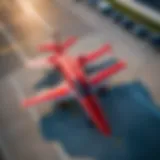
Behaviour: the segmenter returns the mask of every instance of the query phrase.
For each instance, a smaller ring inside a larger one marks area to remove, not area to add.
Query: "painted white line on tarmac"
[[[11,35],[8,30],[4,27],[1,27],[2,34],[3,34],[5,38],[6,36],[6,38],[9,42],[9,43],[13,45],[13,50],[14,48],[15,52],[22,62],[25,63],[27,62],[29,58],[27,57],[23,50],[18,44],[17,40],[12,36]]]
[[[24,65],[27,61],[28,63],[29,58],[28,58],[23,50],[18,43],[15,38],[11,36],[11,35],[5,28],[1,26],[1,30],[4,35],[11,44],[15,44],[13,45],[13,49],[15,50],[15,52],[20,59],[23,63]],[[20,102],[21,101],[26,97],[24,92],[22,90],[18,83],[18,79],[17,81],[16,78],[12,76],[8,76],[10,82],[16,91]],[[33,109],[35,108],[30,109],[28,110],[32,116],[34,121],[37,121],[39,117],[37,112]]]
[[[25,93],[23,92],[19,84],[17,79],[16,78],[12,76],[12,78],[11,76],[9,80],[10,82],[14,88],[17,94],[17,99],[18,97],[19,102],[23,102],[21,101],[24,100],[26,97]],[[30,114],[33,120],[36,122],[39,120],[39,116],[38,112],[35,112],[37,111],[33,108],[29,108],[31,109],[28,109],[28,111]]]
[[[26,55],[22,48],[18,45],[18,43],[14,37],[12,37],[10,33],[3,27],[1,27],[2,31],[2,32],[7,39],[11,44],[15,44],[13,45],[13,49],[15,50],[15,52],[20,59],[23,63],[24,65],[29,59]],[[21,102],[25,97],[25,95],[18,83],[18,82],[15,77],[11,76],[8,77],[10,82],[16,91],[19,99]],[[38,117],[38,113],[35,110],[31,109],[29,109],[29,111],[32,116],[34,121],[37,121],[39,116]]]
[[[42,24],[49,30],[52,31],[53,29],[53,27],[52,27],[39,15],[33,7],[31,3],[32,2],[26,1],[17,0],[17,2],[21,7],[24,11],[28,12],[28,15],[30,11],[31,13],[31,15],[35,16],[41,23]]]

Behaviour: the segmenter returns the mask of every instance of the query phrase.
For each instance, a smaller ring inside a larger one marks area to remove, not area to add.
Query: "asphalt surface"
[[[80,40],[85,39],[75,50],[95,48],[97,44],[103,43],[106,41],[110,42],[114,47],[114,50],[117,56],[122,57],[129,63],[129,67],[134,68],[124,73],[124,77],[128,77],[136,73],[136,77],[138,77],[147,83],[151,89],[155,97],[160,94],[159,81],[159,57],[153,49],[148,44],[143,42],[132,36],[124,30],[120,28],[109,19],[107,19],[86,6],[74,4],[69,0],[64,1],[60,0],[56,1],[42,0],[34,3],[34,5],[38,14],[32,14],[35,16],[28,16],[29,13],[22,14],[15,4],[12,4],[12,9],[7,5],[7,10],[8,16],[2,19],[5,23],[7,34],[1,36],[2,48],[10,47],[11,43],[17,45],[18,49],[14,47],[6,52],[8,53],[0,55],[0,110],[0,144],[7,158],[7,159],[24,160],[32,159],[36,160],[47,159],[47,160],[54,159],[65,159],[56,145],[45,142],[39,133],[38,118],[34,111],[27,112],[20,107],[20,102],[22,99],[35,93],[33,87],[39,78],[43,76],[43,71],[34,71],[28,70],[23,67],[23,60],[27,57],[31,58],[39,55],[36,49],[37,45],[51,38],[51,34],[54,29],[58,28],[62,35],[62,40],[71,35],[79,36]],[[13,39],[7,36],[12,34]],[[46,109],[50,104],[45,104]],[[41,107],[39,107],[38,112],[41,112]],[[25,56],[18,56],[21,55],[25,54]]]

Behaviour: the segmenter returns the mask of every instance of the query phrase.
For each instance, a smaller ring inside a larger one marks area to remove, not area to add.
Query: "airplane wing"
[[[111,54],[110,50],[111,52],[111,46],[108,44],[106,44],[104,45],[96,51],[94,52],[89,53],[87,56],[85,56],[79,57],[80,63],[82,66],[87,64],[87,63],[91,62],[95,60],[106,53],[107,51],[107,54]]]
[[[91,78],[91,81],[92,85],[96,85],[108,78],[113,75],[117,72],[121,71],[122,69],[126,68],[126,63],[125,63],[121,61],[120,61],[116,63],[104,70],[100,72],[96,75]]]
[[[65,83],[66,84],[62,84],[56,88],[50,89],[39,94],[39,95],[31,97],[31,98],[26,99],[22,102],[22,106],[26,108],[28,108],[34,105],[37,105],[44,102],[52,100],[56,100],[62,97],[63,99],[63,97],[71,95],[71,91],[67,84]]]

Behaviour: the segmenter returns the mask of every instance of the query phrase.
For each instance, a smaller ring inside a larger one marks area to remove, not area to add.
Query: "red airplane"
[[[86,56],[81,56],[76,59],[70,56],[66,56],[66,51],[71,45],[75,43],[76,40],[73,36],[66,41],[62,44],[48,44],[40,46],[39,50],[44,52],[51,51],[56,53],[48,57],[33,63],[33,65],[49,65],[54,67],[58,69],[63,75],[66,81],[64,82],[56,88],[52,88],[45,92],[31,98],[27,99],[23,101],[23,107],[29,107],[46,101],[53,100],[70,95],[77,98],[82,106],[89,117],[93,122],[98,129],[105,135],[111,135],[111,130],[109,124],[106,120],[97,98],[93,92],[92,87],[96,86],[105,79],[111,76],[126,67],[125,63],[120,61],[106,69],[93,76],[89,78],[87,77],[83,70],[83,67],[90,62],[101,56],[105,53],[110,53],[111,48],[110,45],[106,44],[96,51]]]

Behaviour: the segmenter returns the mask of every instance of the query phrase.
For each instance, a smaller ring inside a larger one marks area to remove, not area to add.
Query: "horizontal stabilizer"
[[[96,85],[100,83],[102,81],[103,81],[116,73],[120,71],[126,67],[126,63],[119,61],[121,62],[118,62],[115,64],[111,66],[103,71],[102,71],[95,76],[92,77],[91,81],[92,85]]]
[[[94,52],[89,53],[87,56],[84,56],[80,57],[80,61],[81,65],[84,65],[95,60],[106,53],[107,52],[109,54],[111,54],[110,50],[111,52],[111,46],[108,44],[106,44],[104,45],[96,51]]]

